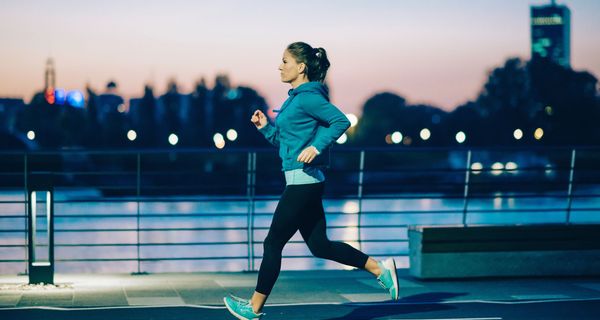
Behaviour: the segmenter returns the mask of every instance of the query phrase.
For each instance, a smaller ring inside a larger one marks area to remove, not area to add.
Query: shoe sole
[[[393,258],[392,258],[385,260],[383,263],[385,267],[391,271],[392,275],[393,284],[395,289],[395,296],[392,297],[393,300],[398,300],[399,296],[399,287],[397,275],[395,262]]]
[[[229,306],[227,302],[226,297],[223,298],[223,299],[225,306],[231,314],[240,320],[258,320],[261,318],[247,318],[241,315],[240,315],[232,309]]]

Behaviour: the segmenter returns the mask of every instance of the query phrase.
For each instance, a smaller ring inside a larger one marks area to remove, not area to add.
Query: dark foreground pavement
[[[405,270],[400,270],[401,299],[396,302],[387,301],[387,295],[368,274],[358,271],[312,271],[282,272],[265,310],[268,319],[462,319],[468,320],[527,319],[600,319],[600,278],[543,278],[455,280],[447,281],[419,281],[407,275]],[[0,276],[0,319],[233,319],[222,306],[222,297],[229,292],[246,298],[252,293],[257,273],[194,273],[190,274],[117,275],[56,275],[56,286],[28,286],[26,276]]]

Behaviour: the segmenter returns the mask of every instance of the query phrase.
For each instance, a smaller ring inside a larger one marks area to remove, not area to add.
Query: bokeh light
[[[466,134],[462,131],[459,131],[455,136],[456,141],[461,144],[465,142],[466,138]]]
[[[513,133],[513,137],[517,140],[518,140],[522,139],[523,135],[523,131],[520,129],[515,129]]]
[[[176,134],[172,133],[171,133],[168,138],[169,143],[174,146],[175,145],[178,143],[178,136]]]
[[[399,144],[403,139],[403,134],[398,131],[397,131],[391,134],[391,141],[395,144]]]
[[[137,136],[137,133],[133,130],[129,130],[127,134],[127,138],[131,141],[132,141],[136,140]]]
[[[237,139],[238,135],[237,131],[233,129],[229,129],[226,133],[227,139],[231,141],[235,141]]]
[[[421,139],[425,141],[429,139],[431,137],[431,133],[429,129],[427,128],[425,128],[420,131],[420,135]]]

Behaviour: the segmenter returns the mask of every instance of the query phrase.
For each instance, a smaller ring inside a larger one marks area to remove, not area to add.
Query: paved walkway
[[[545,318],[550,319],[600,319],[600,278],[552,278],[484,279],[460,281],[419,281],[409,276],[405,270],[400,270],[401,300],[389,303],[387,295],[370,275],[361,271],[296,271],[282,272],[265,309],[270,319],[442,319],[521,319]],[[95,319],[107,318],[116,319],[231,319],[222,306],[222,297],[228,293],[247,298],[254,289],[257,273],[204,273],[178,274],[129,275],[95,274],[76,275],[58,274],[55,278],[56,286],[27,286],[28,276],[0,276],[0,319],[74,319],[78,318]],[[566,314],[558,311],[566,308],[572,310]]]

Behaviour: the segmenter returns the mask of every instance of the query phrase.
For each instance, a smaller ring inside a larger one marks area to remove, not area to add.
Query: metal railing
[[[224,150],[195,149],[191,150],[96,151],[76,150],[49,152],[0,152],[0,273],[26,272],[27,260],[27,186],[40,175],[53,174],[55,186],[55,260],[58,272],[86,271],[135,272],[235,270],[256,270],[262,257],[262,245],[278,198],[284,187],[279,161],[274,150]],[[600,148],[478,149],[437,149],[343,149],[333,151],[331,168],[327,172],[325,203],[330,238],[350,243],[372,256],[395,256],[405,268],[408,262],[407,226],[414,224],[483,224],[600,223]],[[296,235],[284,251],[284,268],[335,268],[340,266],[316,261]]]

